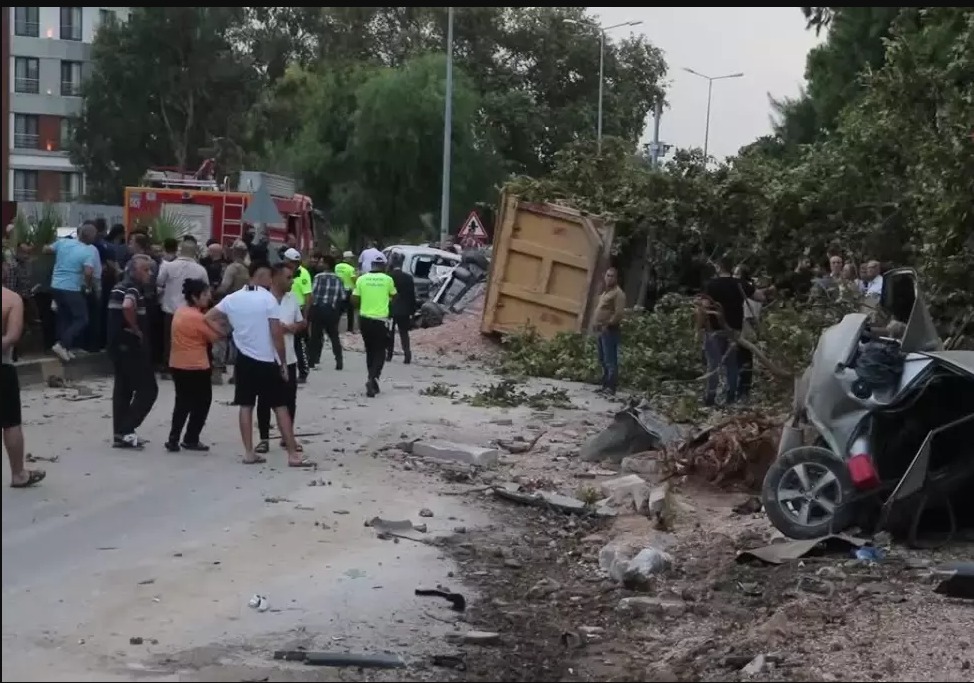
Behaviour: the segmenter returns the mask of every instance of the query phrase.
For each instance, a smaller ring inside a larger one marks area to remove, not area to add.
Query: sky
[[[687,67],[711,77],[740,72],[745,76],[714,82],[709,137],[709,154],[721,158],[735,154],[738,148],[771,131],[769,93],[777,98],[796,95],[802,85],[806,54],[818,41],[813,31],[806,31],[804,18],[799,7],[588,7],[606,26],[627,21],[643,21],[639,26],[612,29],[608,38],[623,38],[630,32],[642,34],[653,44],[663,50],[668,67],[666,94],[669,106],[661,118],[661,140],[676,147],[704,146],[708,81],[682,70]],[[644,136],[647,142],[653,132],[651,116]]]

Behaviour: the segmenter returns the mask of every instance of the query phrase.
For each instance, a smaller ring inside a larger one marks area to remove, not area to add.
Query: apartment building
[[[81,106],[81,84],[90,65],[91,44],[99,27],[107,23],[127,19],[128,7],[4,7],[3,12],[2,57],[9,65],[8,85],[3,88],[2,118],[4,199],[18,201],[74,201],[84,193],[84,175],[71,163],[66,149],[70,135],[70,118],[79,113]]]

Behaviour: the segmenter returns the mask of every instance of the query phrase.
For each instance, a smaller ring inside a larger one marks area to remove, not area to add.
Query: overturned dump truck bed
[[[492,261],[481,328],[484,334],[513,333],[532,328],[543,337],[551,337],[560,332],[581,332],[588,329],[600,291],[600,279],[608,265],[614,230],[612,225],[597,217],[566,207],[553,204],[524,202],[516,196],[505,194],[502,199],[494,236]]]

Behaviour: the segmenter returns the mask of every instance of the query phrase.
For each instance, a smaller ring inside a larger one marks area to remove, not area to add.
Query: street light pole
[[[449,233],[449,221],[451,180],[453,92],[453,41],[454,7],[448,7],[445,95],[443,141],[440,229],[440,245],[444,244]]]
[[[599,74],[598,93],[597,135],[597,154],[601,157],[602,147],[603,113],[604,75],[604,58],[606,30],[599,26],[600,36]]]
[[[565,19],[564,23],[579,25],[587,25],[594,26],[600,31],[599,58],[598,108],[597,121],[597,152],[601,156],[602,145],[603,115],[604,81],[604,59],[606,32],[612,29],[627,26],[635,26],[644,22],[640,21],[628,21],[604,27],[591,21],[582,21],[571,19]]]
[[[705,137],[703,151],[705,159],[707,158],[709,146],[709,129],[711,113],[712,95],[712,90],[714,81],[734,78],[739,78],[745,75],[741,72],[714,77],[711,77],[684,66],[684,70],[696,76],[703,78],[708,81],[708,92],[705,129]]]

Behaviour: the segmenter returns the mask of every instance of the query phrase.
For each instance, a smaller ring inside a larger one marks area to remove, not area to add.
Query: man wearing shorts
[[[34,485],[45,479],[45,472],[40,470],[29,470],[24,467],[25,451],[22,427],[20,391],[17,372],[12,359],[13,349],[19,341],[23,331],[23,299],[15,292],[3,286],[2,291],[2,372],[0,372],[0,423],[3,445],[6,450],[11,470],[11,488],[26,488]],[[7,269],[7,264],[3,263],[3,268]]]
[[[288,453],[288,464],[292,467],[313,467],[316,463],[304,459],[298,450],[288,409],[288,370],[284,331],[280,319],[280,306],[271,292],[272,270],[286,268],[282,263],[271,267],[265,262],[257,262],[251,265],[251,282],[249,286],[226,297],[207,313],[207,320],[218,330],[224,329],[227,324],[233,329],[232,338],[237,350],[235,392],[234,402],[239,408],[239,424],[245,452],[244,464],[256,464],[266,462],[265,458],[255,452],[253,436],[253,413],[258,400],[273,410]]]

